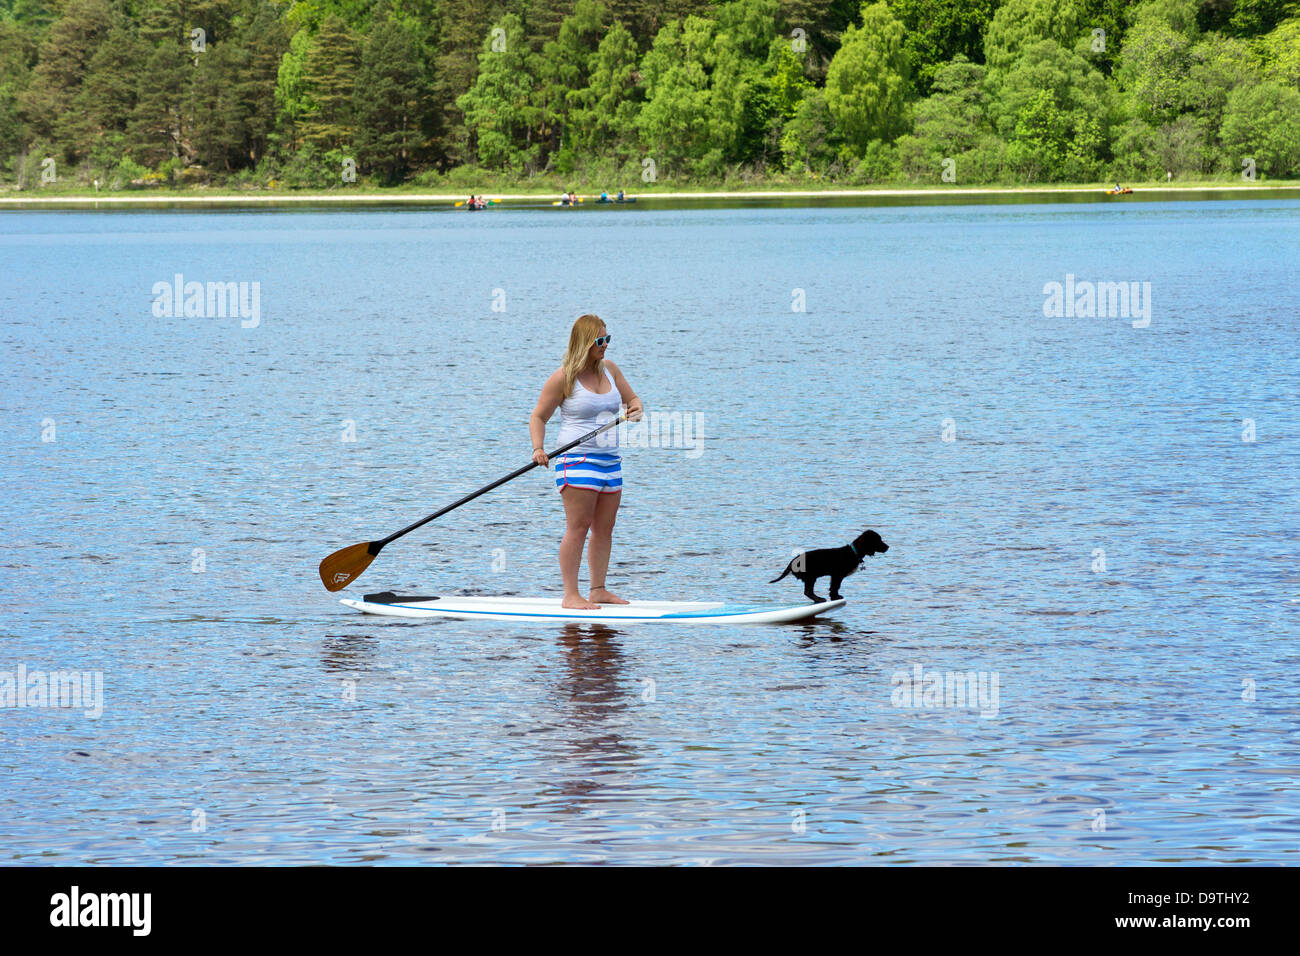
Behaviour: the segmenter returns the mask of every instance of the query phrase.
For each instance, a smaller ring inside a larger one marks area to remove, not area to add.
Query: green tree
[[[1238,87],[1230,93],[1226,106],[1221,134],[1223,152],[1229,169],[1241,170],[1243,157],[1253,159],[1259,172],[1276,177],[1300,176],[1300,92],[1268,82]]]
[[[137,76],[137,92],[128,134],[133,158],[149,167],[156,167],[169,160],[184,163],[189,157],[187,145],[188,119],[185,108],[186,82],[193,67],[191,60],[178,41],[164,41],[155,46],[145,62],[144,70]]]
[[[783,128],[780,145],[786,168],[823,175],[836,159],[841,142],[822,90],[812,86],[797,105],[793,115]]]
[[[51,141],[56,144],[65,162],[73,162],[86,153],[86,146],[77,136],[81,123],[74,104],[102,39],[112,28],[112,12],[107,0],[68,0],[61,17],[53,23],[39,49],[38,60],[27,87],[16,97],[20,115],[32,137]]]
[[[375,27],[368,38],[361,60],[354,96],[354,108],[357,121],[357,159],[366,167],[378,171],[387,182],[398,182],[409,172],[424,124],[422,115],[425,102],[424,74],[415,41],[400,24],[390,21]]]
[[[37,34],[44,34],[47,27],[57,19],[59,8],[63,5],[54,0],[5,0],[6,13],[0,18],[13,23],[20,24],[32,30]]]
[[[911,77],[918,93],[925,96],[930,92],[936,73],[943,65],[959,56],[976,63],[984,61],[984,35],[1000,0],[889,0],[889,5],[906,29],[905,47]]]
[[[988,97],[985,90],[986,67],[969,61],[960,54],[949,63],[939,64],[935,72],[932,95],[916,104],[914,112],[914,130],[897,141],[901,168],[908,175],[921,180],[938,180],[945,159],[954,159],[959,169],[965,166],[960,157],[978,146],[982,138],[992,132],[988,116]]]
[[[29,141],[30,132],[20,113],[19,101],[31,78],[30,62],[35,59],[35,41],[22,28],[11,22],[0,21],[0,169],[8,168],[12,159]]]
[[[240,0],[135,0],[134,15],[138,22],[139,35],[152,46],[165,42],[183,44],[188,51],[192,40],[191,31],[201,28],[205,45],[218,43],[231,37],[230,23],[237,13]]]
[[[597,0],[577,0],[573,13],[561,22],[555,39],[546,42],[539,66],[540,82],[538,89],[543,109],[542,132],[550,149],[560,149],[565,139],[572,140],[567,133],[571,113],[581,108],[592,70],[595,66],[598,48],[608,20],[608,10]],[[571,155],[575,144],[570,140],[567,144]],[[563,164],[571,167],[571,158]]]
[[[1205,120],[1211,130],[1219,129],[1228,97],[1232,90],[1245,85],[1255,85],[1262,77],[1258,58],[1246,41],[1216,33],[1203,35],[1194,45],[1189,54],[1190,64],[1181,100],[1185,108],[1189,109]]]
[[[464,114],[458,104],[459,98],[473,87],[478,73],[484,38],[493,24],[505,11],[505,4],[499,0],[440,0],[441,26],[433,70],[430,111],[444,117],[445,134],[438,148],[444,163],[471,161],[474,156],[470,133]]]
[[[637,127],[636,121],[640,106],[640,88],[638,84],[638,55],[632,35],[617,21],[602,38],[592,61],[588,85],[575,95],[568,131],[574,150],[592,154],[609,152],[617,160],[625,157],[636,147]]]
[[[1132,0],[1075,0],[1080,41],[1086,45],[1088,58],[1104,73],[1109,76],[1112,72],[1122,47],[1132,8]],[[1104,40],[1104,48],[1100,51],[1093,49],[1094,39]],[[1102,37],[1094,37],[1094,30],[1103,30]]]
[[[1264,60],[1264,71],[1267,78],[1279,84],[1300,90],[1300,15],[1281,24],[1261,39],[1260,46]]]
[[[1098,179],[1108,159],[1109,128],[1117,111],[1105,77],[1076,51],[1066,50],[1053,40],[1041,40],[1026,47],[1010,69],[990,75],[993,98],[991,110],[996,130],[1008,142],[1008,157],[1026,179],[1088,181]]]
[[[533,140],[533,132],[541,111],[534,103],[537,80],[531,71],[531,58],[522,20],[512,13],[502,17],[484,39],[479,56],[479,72],[473,87],[457,99],[456,106],[464,113],[466,129],[471,135],[480,163],[489,168],[532,174],[538,167],[542,145]]]
[[[726,162],[744,162],[767,158],[767,147],[777,151],[781,118],[775,91],[776,77],[772,70],[782,65],[782,50],[789,50],[789,41],[775,35],[775,21],[779,6],[778,0],[734,0],[719,7],[717,32],[714,41],[714,69],[711,78],[711,111],[717,136],[714,147],[720,149]],[[787,84],[800,73],[798,60],[792,53],[785,63],[788,73],[784,80]],[[736,117],[736,123],[718,124],[715,119],[721,115]]]
[[[1200,34],[1195,22],[1193,0],[1157,0],[1142,5],[1136,12],[1134,24],[1126,34],[1116,73],[1120,86],[1127,92],[1135,115],[1154,123],[1169,122],[1186,107],[1187,92],[1186,86],[1192,63],[1192,49]]]
[[[301,80],[302,97],[306,107],[300,124],[304,140],[326,151],[351,145],[355,131],[354,96],[356,85],[359,55],[358,41],[346,23],[336,14],[332,13],[325,18],[303,61]]]
[[[300,28],[291,36],[287,50],[283,54],[278,65],[274,94],[276,110],[276,135],[288,150],[296,149],[299,145],[301,121],[311,108],[303,84],[303,69],[314,38],[308,28]]]
[[[715,21],[689,15],[684,21],[672,21],[658,31],[652,47],[643,58],[641,70],[645,82],[646,100],[636,119],[644,141],[660,166],[678,165],[688,158],[704,156],[718,139],[728,139],[724,129],[720,138],[715,124],[736,123],[735,117],[713,115],[711,111],[710,76],[713,66],[713,44],[716,27]]]
[[[986,61],[992,69],[1008,69],[1027,47],[1042,40],[1051,40],[1068,49],[1072,49],[1079,33],[1078,10],[1073,0],[1007,0],[997,10],[990,21],[985,38],[984,49]]]
[[[872,139],[890,140],[904,129],[904,98],[908,87],[904,28],[882,1],[862,7],[862,26],[848,29],[828,71],[825,92],[827,106],[846,142],[861,156]]]
[[[213,44],[197,60],[190,87],[191,136],[197,158],[206,165],[229,172],[254,165],[266,152],[275,121],[275,86],[279,64],[288,44],[283,25],[274,6],[256,2],[230,23],[227,38]]]
[[[92,56],[80,88],[74,98],[72,113],[66,119],[65,131],[77,142],[76,150],[89,156],[100,166],[115,166],[128,151],[128,133],[139,93],[139,78],[149,54],[147,46],[123,20],[112,27]]]
[[[778,129],[794,116],[797,108],[806,94],[814,85],[806,75],[805,61],[794,52],[789,41],[783,37],[776,37],[770,46],[765,71],[770,113],[774,124]]]
[[[645,139],[655,156],[674,165],[690,159],[697,174],[716,178],[724,175],[728,163],[764,159],[779,150],[780,110],[792,110],[801,65],[796,57],[783,58],[780,47],[790,41],[777,38],[775,24],[779,8],[778,0],[733,0],[718,7],[716,21],[693,16],[661,28],[641,65],[646,84],[646,102],[637,119]]]
[[[671,22],[684,20],[687,16],[711,17],[716,5],[712,0],[605,0],[615,21],[622,23],[631,34],[641,50],[648,49],[659,30]]]
[[[279,66],[288,48],[287,28],[275,5],[264,0],[252,0],[256,5],[253,15],[240,19],[234,42],[246,51],[240,62],[240,73],[232,82],[245,115],[245,137],[242,146],[246,151],[248,164],[257,164],[269,150],[276,122],[276,84]]]
[[[1159,157],[1160,145],[1157,131],[1142,119],[1132,118],[1112,131],[1113,176],[1121,180],[1142,180],[1154,177],[1162,178],[1167,167],[1162,165]]]
[[[781,0],[777,18],[777,35],[783,39],[792,40],[798,37],[804,41],[806,48],[800,55],[805,58],[804,66],[807,76],[819,85],[824,85],[826,71],[841,42],[843,31],[854,22],[860,10],[861,0]],[[795,29],[802,30],[801,34],[795,34]]]
[[[1229,22],[1229,28],[1233,34],[1239,37],[1253,37],[1268,33],[1288,18],[1300,15],[1300,3],[1295,0],[1236,0],[1231,6],[1231,16]]]
[[[1211,171],[1215,164],[1215,150],[1211,140],[1211,130],[1205,120],[1189,112],[1156,128],[1156,155],[1160,168],[1172,172],[1177,176],[1203,176]]]

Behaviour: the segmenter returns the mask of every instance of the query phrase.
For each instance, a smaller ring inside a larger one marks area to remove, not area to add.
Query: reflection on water
[[[561,797],[572,798],[571,810],[581,810],[585,800],[597,795],[604,785],[600,778],[621,763],[636,759],[635,749],[619,731],[621,714],[628,708],[624,657],[620,645],[621,631],[606,625],[596,624],[565,624],[559,631],[560,667],[556,670],[557,694],[568,740],[567,752],[563,755],[567,778],[558,785]]]
[[[326,634],[322,641],[322,651],[321,662],[327,674],[353,672],[365,672],[371,669],[379,648],[379,638],[368,635],[350,635]]]

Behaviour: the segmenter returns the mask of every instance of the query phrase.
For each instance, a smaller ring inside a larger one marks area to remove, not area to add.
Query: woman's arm
[[[606,359],[605,364],[610,367],[613,373],[616,385],[627,408],[628,416],[628,421],[639,421],[643,412],[642,403],[633,391],[630,385],[617,365],[610,360]]]
[[[542,465],[548,462],[544,448],[546,422],[550,419],[563,400],[564,373],[560,368],[548,378],[541,391],[537,404],[530,417],[529,424],[530,437],[533,451],[533,460]]]

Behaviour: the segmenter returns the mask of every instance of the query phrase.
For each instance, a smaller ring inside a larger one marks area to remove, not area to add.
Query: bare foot
[[[590,600],[604,604],[628,604],[629,602],[616,595],[604,588],[592,588],[590,594]]]
[[[576,593],[571,595],[566,594],[562,602],[562,608],[592,610],[599,609],[599,605],[592,603],[584,598],[579,594]]]

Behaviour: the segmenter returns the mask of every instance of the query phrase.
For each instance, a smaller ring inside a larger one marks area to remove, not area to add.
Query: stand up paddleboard
[[[662,622],[684,624],[713,623],[776,623],[802,621],[846,605],[845,599],[794,605],[729,604],[721,602],[687,602],[631,601],[628,605],[607,604],[596,610],[563,609],[561,598],[492,597],[484,596],[400,596],[392,592],[365,595],[364,600],[344,599],[340,603],[369,614],[408,618],[438,618],[557,622]]]

